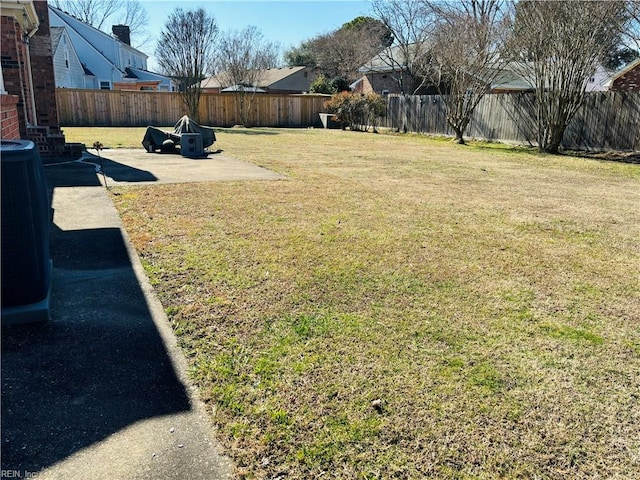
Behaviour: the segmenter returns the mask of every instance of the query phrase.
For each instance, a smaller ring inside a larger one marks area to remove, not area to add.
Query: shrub
[[[348,79],[342,76],[338,76],[331,79],[330,82],[334,89],[334,92],[337,92],[350,91],[350,83]]]
[[[354,94],[347,92],[341,92],[333,95],[324,105],[328,112],[336,115],[336,118],[344,130],[347,126],[352,130],[359,130],[364,129],[366,132],[371,124],[376,133],[380,118],[386,115],[386,101],[380,96],[374,93],[366,95],[360,94]]]
[[[387,101],[383,97],[375,93],[371,93],[366,96],[366,101],[368,112],[368,124],[372,126],[374,132],[377,132],[377,128],[380,122],[380,119],[386,116],[387,108]]]

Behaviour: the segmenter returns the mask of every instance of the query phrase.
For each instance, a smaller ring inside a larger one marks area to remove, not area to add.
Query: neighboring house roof
[[[520,92],[534,90],[534,82],[527,79],[521,72],[525,72],[522,64],[510,63],[501,67],[499,72],[489,70],[486,75],[487,82],[491,81],[491,90],[505,92]],[[406,55],[407,50],[396,45],[384,50],[374,57],[366,64],[359,68],[359,72],[364,75],[373,74],[385,74],[404,70],[407,63]],[[592,77],[594,82],[588,82],[586,91],[600,91],[609,86],[619,77],[640,66],[640,58],[620,71],[607,82],[611,73],[600,65]],[[363,79],[359,79],[349,86],[353,89],[358,88]],[[409,45],[410,49],[418,48],[417,44]],[[414,51],[409,50],[408,54],[412,55]]]
[[[524,63],[516,62],[511,62],[505,66],[504,70],[495,78],[492,84],[492,90],[507,91],[530,91],[535,90],[535,81],[531,72],[532,67]],[[600,64],[588,79],[586,79],[585,88],[585,92],[593,92],[604,91],[611,78],[612,73]],[[527,72],[529,76],[527,79]]]
[[[257,93],[266,93],[266,90],[263,89],[258,87],[254,87],[248,86],[250,87],[239,85],[235,85],[230,87],[229,87],[219,90],[222,92],[236,92],[241,91]]]
[[[312,78],[307,74],[313,70],[309,67],[299,66],[298,67],[280,68],[260,70],[259,80],[256,87],[260,89],[281,90],[291,90],[308,91]],[[234,91],[230,89],[238,86],[225,86],[221,80],[225,78],[224,72],[217,75],[204,79],[201,83],[201,88],[206,89],[219,89],[222,91]]]
[[[205,79],[201,81],[200,86],[201,88],[206,89],[221,89],[222,85],[218,77],[219,76],[214,75],[214,76],[206,78]]]
[[[102,78],[106,76],[105,72],[109,72],[107,79],[118,81],[124,76],[124,72],[115,64],[114,60],[105,54],[105,49],[110,56],[114,54],[114,45],[124,44],[118,40],[68,14],[56,8],[49,5],[50,20],[52,24],[52,28],[55,26],[62,26],[66,29],[75,50],[84,68],[96,74]],[[115,78],[111,74],[118,74]],[[112,48],[107,48],[110,44]]]
[[[298,66],[299,67],[282,68],[263,70],[261,76],[260,75],[261,80],[257,86],[260,87],[272,87],[277,84],[281,84],[285,80],[301,71],[309,70],[308,67]]]
[[[364,65],[359,68],[359,72],[364,74],[371,73],[385,73],[398,71],[403,69],[410,59],[406,59],[406,50],[399,45],[396,45],[386,48]],[[408,45],[411,54],[417,48],[418,48],[416,44]]]
[[[630,73],[637,68],[640,69],[640,58],[638,58],[621,69],[613,74],[609,80],[604,85],[607,90],[611,89],[615,82],[625,75]]]
[[[103,48],[101,51],[102,45],[115,43],[128,50],[147,59],[148,55],[121,41],[116,37],[108,34],[92,26],[53,6],[49,5],[49,10],[69,28],[80,36],[96,50],[96,52],[113,62],[108,56],[111,52],[105,53]]]
[[[397,72],[404,69],[403,65],[406,65],[406,50],[396,45],[381,52],[360,68],[359,71],[364,74],[384,74],[392,72]],[[491,78],[491,89],[502,91],[527,91],[533,88],[530,83],[513,69],[508,67],[506,68],[501,67],[499,73],[489,72],[485,78]],[[359,80],[350,86],[356,89]],[[416,44],[408,46],[411,48],[417,48]]]
[[[518,73],[520,69],[517,64],[509,64],[500,67],[500,71],[496,73],[490,73],[486,76],[491,79],[491,91],[510,92],[515,92],[530,91],[534,89],[532,82],[528,81],[522,74]]]
[[[52,26],[50,27],[51,39],[52,47],[52,51],[55,52],[57,48],[61,38],[64,31],[64,27],[56,26]]]
[[[87,65],[82,64],[83,70],[85,74],[86,75],[90,76],[94,76],[95,78],[95,74],[90,70],[85,66]]]
[[[124,70],[129,78],[134,78],[146,81],[159,81],[167,78],[162,75],[142,69],[130,67],[128,67]]]
[[[172,85],[171,78],[145,70],[148,55],[117,38],[115,35],[110,35],[92,26],[53,6],[48,5],[51,23],[52,45],[55,51],[54,41],[59,42],[62,35],[60,28],[65,29],[69,38],[86,74],[114,82],[130,79],[139,79],[145,81],[158,81],[168,87]]]

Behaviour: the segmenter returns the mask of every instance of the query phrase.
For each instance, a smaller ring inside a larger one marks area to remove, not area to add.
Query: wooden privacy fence
[[[587,94],[585,102],[566,129],[562,146],[571,149],[595,149],[640,150],[640,93],[632,92],[599,92]],[[504,141],[511,141],[532,145],[536,145],[535,98],[533,93],[486,94],[478,105],[465,134],[466,138],[479,138]],[[440,96],[410,96],[390,95],[388,103],[387,116],[383,121],[383,126],[407,132],[453,135],[453,131],[446,123],[446,113]]]
[[[56,89],[56,95],[60,124],[64,126],[169,126],[174,124],[188,112],[178,93],[133,91],[71,89]],[[253,100],[249,122],[249,126],[296,127],[321,126],[319,113],[326,111],[323,105],[328,97],[323,95],[293,95],[257,94]],[[203,125],[227,127],[240,123],[235,104],[235,94],[214,94],[204,93],[201,98],[199,109],[200,121]]]
[[[188,112],[178,93],[73,89],[57,89],[56,94],[60,123],[64,126],[170,126]],[[640,150],[640,92],[599,92],[587,94],[585,102],[566,130],[563,143],[564,148],[585,149]],[[534,145],[536,141],[534,94],[530,93],[486,94],[476,108],[465,137],[509,141]],[[254,98],[249,122],[250,126],[288,127],[321,126],[319,114],[325,112],[324,103],[328,97],[323,95],[292,95],[258,94]],[[439,96],[410,96],[392,95],[388,97],[387,116],[380,125],[401,131],[436,134],[454,135],[447,123],[444,106]],[[200,124],[224,127],[240,124],[235,105],[235,94],[210,94],[204,93],[199,104]]]

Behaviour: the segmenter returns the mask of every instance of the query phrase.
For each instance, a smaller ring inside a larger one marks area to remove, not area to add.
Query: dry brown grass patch
[[[310,130],[253,130],[251,135],[221,130],[218,145],[228,154],[289,175],[288,181],[212,183],[119,188],[115,201],[191,363],[191,372],[243,477],[264,478],[632,478],[640,476],[640,292],[638,286],[640,201],[639,166],[454,145],[418,137]]]

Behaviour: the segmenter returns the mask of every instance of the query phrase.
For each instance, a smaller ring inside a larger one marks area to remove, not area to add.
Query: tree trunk
[[[463,130],[457,127],[453,127],[453,128],[455,132],[455,143],[462,145],[466,145],[463,134],[464,132]]]
[[[184,102],[188,109],[190,118],[199,123],[200,122],[199,113],[199,106],[200,94],[197,92],[188,90],[180,93]]]
[[[545,148],[545,152],[555,154],[559,152],[560,145],[561,145],[566,127],[565,125],[549,125],[549,141]]]
[[[466,144],[464,137],[464,133],[469,122],[464,120],[459,121],[459,119],[454,118],[450,116],[446,119],[448,123],[455,132],[455,143],[463,145]]]

